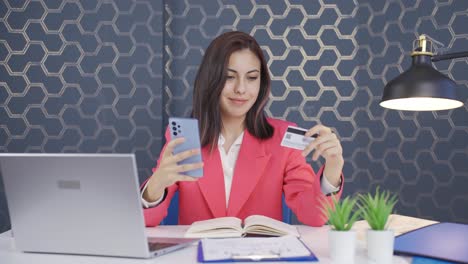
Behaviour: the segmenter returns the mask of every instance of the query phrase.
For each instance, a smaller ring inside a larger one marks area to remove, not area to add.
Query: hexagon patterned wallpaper
[[[403,0],[393,1],[377,0],[339,1],[335,0],[305,1],[290,0],[280,1],[187,1],[166,1],[165,72],[164,108],[168,115],[186,115],[190,113],[191,88],[204,50],[212,39],[224,31],[239,30],[250,33],[258,40],[266,55],[272,76],[272,92],[267,111],[270,116],[293,121],[304,127],[310,127],[319,122],[335,128],[342,141],[346,163],[344,170],[346,195],[373,190],[378,186],[400,194],[397,213],[446,221],[468,222],[468,140],[468,105],[452,111],[417,113],[385,110],[378,105],[385,83],[410,66],[412,43],[423,32],[446,45],[446,51],[468,51],[468,28],[462,25],[468,22],[468,1],[459,0],[447,1],[426,0],[414,1]],[[468,59],[456,59],[452,61],[438,62],[435,66],[459,84],[459,97],[466,103],[468,99]],[[320,162],[312,165],[317,169]]]
[[[147,178],[162,146],[162,138],[163,36],[163,2],[159,0],[137,1],[4,1],[0,2],[0,152],[77,152],[94,153],[99,152],[136,153],[140,179]],[[0,196],[0,231],[8,228],[9,224],[5,199],[2,186]]]
[[[427,34],[445,45],[441,52],[468,51],[468,4],[466,0],[357,0],[349,1],[327,0],[308,1],[290,0],[267,1],[263,0],[183,0],[174,1],[150,0],[102,0],[98,1],[54,0],[2,0],[0,4],[0,152],[98,152],[137,153],[140,181],[149,175],[163,143],[162,134],[168,116],[187,116],[191,110],[191,88],[204,51],[211,39],[225,31],[240,30],[252,34],[264,49],[272,77],[272,92],[267,111],[270,116],[293,121],[304,128],[319,123],[334,127],[343,144],[345,160],[345,195],[374,190],[378,185],[399,194],[398,213],[443,221],[468,222],[468,119],[468,60],[464,58],[438,62],[434,66],[459,84],[458,95],[465,105],[455,110],[420,113],[386,110],[378,105],[385,83],[409,67],[413,40],[422,33]],[[9,228],[8,213],[0,180],[0,231]],[[320,160],[312,166],[317,169],[321,164]]]

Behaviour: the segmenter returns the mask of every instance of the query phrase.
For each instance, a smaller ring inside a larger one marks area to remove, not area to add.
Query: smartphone
[[[184,151],[193,149],[197,149],[201,150],[200,138],[199,134],[198,121],[197,119],[189,118],[182,118],[171,117],[169,120],[169,127],[171,138],[172,139],[183,137],[186,140],[181,144],[175,146],[173,154],[177,154]],[[201,153],[197,154],[177,163],[180,164],[186,164],[197,163],[202,162],[202,158]],[[183,174],[193,177],[203,177],[203,168],[197,169],[183,172]]]

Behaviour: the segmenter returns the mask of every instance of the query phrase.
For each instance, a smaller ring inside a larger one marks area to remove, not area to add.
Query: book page
[[[204,239],[201,241],[203,253],[204,261],[214,261],[242,259],[259,260],[266,258],[279,260],[284,259],[309,256],[313,255],[310,251],[297,237],[291,236],[282,236],[284,237],[261,238],[234,238],[218,240],[220,239]]]
[[[246,233],[268,235],[282,236],[285,235],[292,235],[297,237],[301,237],[296,227],[277,220],[272,218],[260,215],[253,215],[246,218],[244,222],[244,229]]]
[[[189,228],[185,234],[185,237],[238,237],[242,236],[243,230],[241,224],[241,219],[234,217],[222,217],[218,218],[200,221],[194,222]]]

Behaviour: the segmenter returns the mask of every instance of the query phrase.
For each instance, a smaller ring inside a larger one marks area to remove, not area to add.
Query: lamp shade
[[[389,82],[385,85],[383,96],[380,105],[386,108],[399,110],[420,111],[426,111],[445,110],[463,106],[462,102],[456,99],[456,83],[452,80],[432,67],[431,56],[427,55],[414,55],[412,65],[408,70]]]

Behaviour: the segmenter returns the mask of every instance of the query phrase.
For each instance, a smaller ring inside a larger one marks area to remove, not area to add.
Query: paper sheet
[[[237,257],[256,256],[258,257],[265,256],[280,258],[287,258],[307,256],[311,254],[304,244],[296,237],[292,236],[282,236],[284,237],[261,238],[240,238],[218,239],[203,239],[202,243],[204,258],[207,261],[232,259]]]

